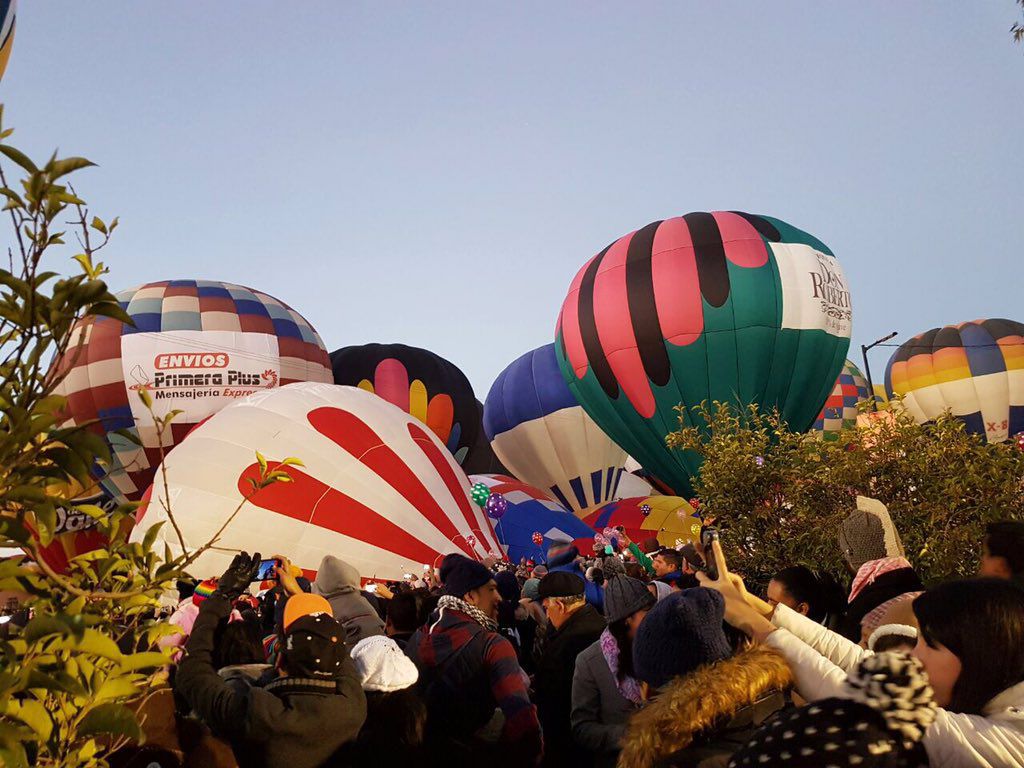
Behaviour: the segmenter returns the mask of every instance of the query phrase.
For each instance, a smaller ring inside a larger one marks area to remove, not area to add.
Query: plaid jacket
[[[514,764],[528,766],[538,763],[543,751],[541,732],[537,711],[528,696],[528,679],[519,665],[514,648],[509,641],[497,633],[487,630],[464,613],[446,609],[430,624],[417,631],[407,643],[406,653],[420,669],[420,684],[428,709],[428,740],[439,746],[451,741],[471,748],[477,732],[490,721],[496,708],[500,708],[505,719],[501,740],[501,750]]]

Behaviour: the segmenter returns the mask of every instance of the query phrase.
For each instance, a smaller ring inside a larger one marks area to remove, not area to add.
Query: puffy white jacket
[[[957,714],[940,709],[936,720],[926,733],[924,743],[932,768],[1024,768],[1024,682],[1004,691],[987,704],[982,715]],[[779,628],[767,638],[767,643],[783,655],[793,670],[798,694],[810,701],[840,695],[847,672],[870,652],[783,605],[778,605],[772,622]]]

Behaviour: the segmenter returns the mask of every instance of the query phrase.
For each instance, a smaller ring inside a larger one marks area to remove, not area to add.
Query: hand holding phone
[[[262,559],[252,579],[252,583],[270,580],[276,580],[277,577],[276,570],[281,564],[281,562],[278,558]]]
[[[713,580],[719,579],[717,564],[717,559],[713,550],[713,543],[719,541],[719,533],[716,527],[710,526],[704,526],[701,531],[701,543],[705,558],[705,565],[704,572]]]

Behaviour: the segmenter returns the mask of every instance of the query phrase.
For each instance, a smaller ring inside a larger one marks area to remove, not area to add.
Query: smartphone
[[[704,526],[701,531],[701,542],[703,550],[705,554],[706,566],[704,570],[708,577],[714,580],[718,579],[717,565],[712,546],[712,542],[719,540],[719,533],[716,527],[710,526]]]
[[[261,560],[255,575],[252,580],[254,582],[259,582],[276,579],[275,569],[281,565],[281,561],[275,558]]]
[[[370,593],[376,593],[378,586],[376,583],[371,583],[366,585],[365,590]]]

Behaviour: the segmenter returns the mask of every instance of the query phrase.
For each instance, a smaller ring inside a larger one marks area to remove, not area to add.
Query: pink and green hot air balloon
[[[849,345],[852,317],[848,283],[834,254],[819,239],[776,218],[737,212],[700,212],[654,222],[613,242],[583,266],[571,284],[557,323],[556,347],[562,374],[580,403],[606,433],[668,487],[689,497],[692,477],[699,469],[699,456],[667,449],[665,435],[679,428],[679,404],[685,424],[694,424],[693,406],[715,400],[779,410],[791,429],[802,432],[812,425],[840,373]]]

